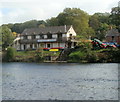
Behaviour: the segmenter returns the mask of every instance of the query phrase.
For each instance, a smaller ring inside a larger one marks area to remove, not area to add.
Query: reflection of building
[[[112,29],[108,31],[106,35],[106,41],[109,42],[118,42],[116,43],[120,44],[120,34],[117,29]]]
[[[75,39],[74,41],[76,34],[76,33],[73,28],[72,26],[55,26],[51,27],[37,28],[35,28],[25,29],[21,35],[20,36],[20,50],[32,49],[36,49],[41,47],[43,48],[47,48],[62,47],[68,47],[68,45],[70,45],[69,47],[74,47],[75,43]]]

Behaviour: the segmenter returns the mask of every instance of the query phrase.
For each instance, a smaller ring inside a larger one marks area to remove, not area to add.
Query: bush
[[[35,61],[38,62],[40,62],[44,60],[43,56],[43,52],[42,49],[38,49],[35,51],[35,55],[34,58],[35,56]]]
[[[80,51],[88,52],[89,51],[92,49],[92,44],[89,42],[82,42],[78,43],[78,45],[80,49]]]
[[[6,52],[4,60],[9,62],[14,60],[15,58],[16,50],[14,48],[10,47],[8,47]]]
[[[73,62],[79,62],[85,59],[85,55],[86,53],[85,52],[77,51],[75,52],[74,52],[69,55],[69,59]]]
[[[96,62],[97,62],[98,58],[97,53],[93,52],[89,51],[91,52],[88,52],[86,56],[86,60],[89,62],[93,62],[91,63]]]

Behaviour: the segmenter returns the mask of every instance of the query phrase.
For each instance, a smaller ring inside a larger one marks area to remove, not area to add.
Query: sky
[[[4,24],[13,23],[20,23],[31,20],[44,20],[52,18],[50,17],[55,17],[66,8],[79,8],[84,11],[91,15],[97,12],[105,13],[106,12],[110,12],[111,10],[111,8],[118,6],[118,4],[119,0],[0,0],[0,25]]]

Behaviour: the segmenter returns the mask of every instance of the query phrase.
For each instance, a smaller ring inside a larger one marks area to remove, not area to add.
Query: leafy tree
[[[89,22],[89,15],[85,12],[78,8],[65,8],[67,9],[63,9],[65,10],[57,16],[58,21],[58,25],[73,25],[74,28],[78,35],[86,35],[87,34],[87,30],[89,27],[88,20]]]
[[[101,40],[103,40],[105,37],[105,35],[109,27],[110,20],[109,17],[110,14],[108,13],[96,13],[90,17],[89,23],[90,27],[92,27],[94,29],[96,37]]]
[[[120,33],[120,1],[118,4],[118,7],[116,7],[112,8],[110,17],[111,23],[112,24],[116,25],[116,27],[119,31]]]
[[[58,24],[58,19],[54,17],[50,18],[52,19],[48,19],[46,20],[47,26],[57,26]]]
[[[97,15],[96,16],[95,14],[91,16],[89,20],[89,24],[91,28],[92,27],[96,32],[97,30],[100,26],[101,23],[100,22]]]
[[[15,58],[16,50],[14,48],[10,47],[8,47],[5,57],[5,59],[3,60],[10,62],[8,61],[13,61]]]
[[[10,29],[6,26],[2,26],[0,27],[1,31],[0,33],[2,37],[2,46],[3,50],[8,47],[8,46],[12,44],[13,40],[13,38],[14,38],[12,33]]]
[[[13,33],[14,32],[21,33],[22,31],[21,24],[23,23],[15,23],[12,27],[11,29]]]
[[[120,7],[116,7],[112,8],[112,9],[110,17],[111,19],[111,23],[117,26],[119,26],[120,24]]]
[[[29,20],[31,21],[27,21],[23,23],[7,24],[2,25],[5,26],[6,26],[12,30],[12,32],[21,33],[22,33],[24,29],[29,28],[33,28],[40,27],[42,24],[42,26],[46,26],[46,22],[43,20],[38,21],[36,20]]]
[[[82,10],[78,8],[67,8],[62,11],[64,12],[59,13],[57,17],[53,17],[50,19],[46,20],[48,26],[54,26],[69,25],[73,25],[74,28],[76,32],[79,37],[82,36],[86,37],[94,35],[94,31],[91,27],[90,28],[88,23],[89,19],[89,15],[85,12]]]

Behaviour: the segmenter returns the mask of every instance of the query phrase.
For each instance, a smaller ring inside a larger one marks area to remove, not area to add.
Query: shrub
[[[89,51],[91,52],[88,52],[86,56],[86,60],[89,62],[97,62],[98,58],[97,53],[93,52]]]
[[[82,42],[78,43],[78,45],[79,46],[81,51],[87,52],[91,50],[92,48],[92,44],[89,42]]]
[[[75,52],[74,52],[69,55],[69,59],[74,62],[78,62],[84,60],[85,58],[85,52],[77,51]]]
[[[16,50],[14,48],[10,47],[8,47],[5,55],[5,59],[4,60],[9,62],[14,60],[15,58]]]

